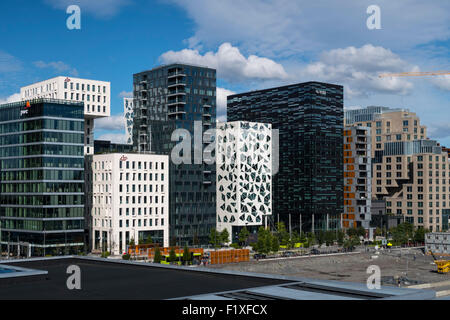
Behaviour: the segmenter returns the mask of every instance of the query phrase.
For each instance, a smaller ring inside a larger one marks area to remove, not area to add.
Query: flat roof
[[[201,267],[184,267],[89,257],[68,256],[64,257],[42,258],[19,260],[0,261],[0,267],[11,266],[32,269],[36,272],[41,272],[39,277],[15,277],[12,282],[5,278],[0,278],[0,300],[13,299],[107,299],[192,300],[362,300],[399,299],[403,300],[414,299],[434,299],[436,295],[435,291],[429,290],[386,287],[376,290],[369,290],[365,284],[318,280],[252,273],[220,270]],[[65,273],[70,265],[77,265],[81,271],[81,290],[68,290],[66,283],[70,274]]]

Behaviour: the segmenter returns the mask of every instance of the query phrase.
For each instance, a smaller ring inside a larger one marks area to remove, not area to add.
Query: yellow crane
[[[450,71],[433,71],[429,72],[409,72],[393,73],[389,73],[381,74],[380,73],[379,78],[392,77],[402,77],[421,76],[433,76],[446,75],[450,75]]]

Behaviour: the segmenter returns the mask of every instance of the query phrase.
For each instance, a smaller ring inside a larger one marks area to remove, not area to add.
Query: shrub
[[[130,254],[123,254],[122,257],[123,260],[130,260]]]

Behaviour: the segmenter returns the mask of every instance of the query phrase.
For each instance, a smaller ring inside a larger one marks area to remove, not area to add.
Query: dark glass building
[[[247,121],[271,123],[273,129],[279,129],[279,171],[273,178],[273,218],[284,222],[288,225],[290,216],[293,230],[299,230],[300,224],[303,231],[322,230],[340,228],[340,216],[343,210],[343,86],[316,82],[308,82],[269,89],[244,93],[228,96],[227,107],[227,115],[228,121]]]
[[[105,140],[94,140],[94,152],[95,154],[108,153],[128,153],[133,151],[133,145],[129,144],[113,143],[111,141]]]
[[[203,134],[206,130],[215,128],[216,118],[216,71],[210,68],[180,64],[171,64],[133,75],[134,95],[134,110],[133,143],[136,152],[152,152],[159,154],[171,155],[173,148],[179,141],[171,141],[172,133],[177,129],[184,129],[189,132],[191,139],[191,162],[187,164],[181,164],[175,165],[171,158],[169,174],[169,185],[170,199],[169,210],[170,240],[171,244],[188,244],[208,243],[210,228],[215,228],[216,206],[215,198],[216,192],[216,174],[215,164],[207,164],[200,159],[196,161],[194,155],[194,147],[203,150],[209,142],[209,138],[202,141]],[[194,126],[198,134],[194,137]]]
[[[0,205],[0,232],[1,244],[4,251],[9,247],[11,251],[17,251],[17,243],[21,244],[24,252],[29,247],[32,255],[76,253],[84,249],[84,156],[83,152],[84,126],[84,104],[61,100],[39,99],[31,101],[0,105],[0,159],[1,169],[0,178],[1,182]]]

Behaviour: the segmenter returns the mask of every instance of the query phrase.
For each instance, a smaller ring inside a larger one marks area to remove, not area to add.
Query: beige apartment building
[[[420,124],[420,120],[415,113],[405,110],[384,110],[380,113],[373,113],[367,121],[350,123],[354,126],[365,126],[371,128],[372,151],[372,198],[377,199],[386,199],[386,213],[404,216],[404,221],[434,231],[441,231],[443,226],[442,217],[449,215],[450,203],[450,164],[448,155],[436,141],[427,139],[426,127]]]

